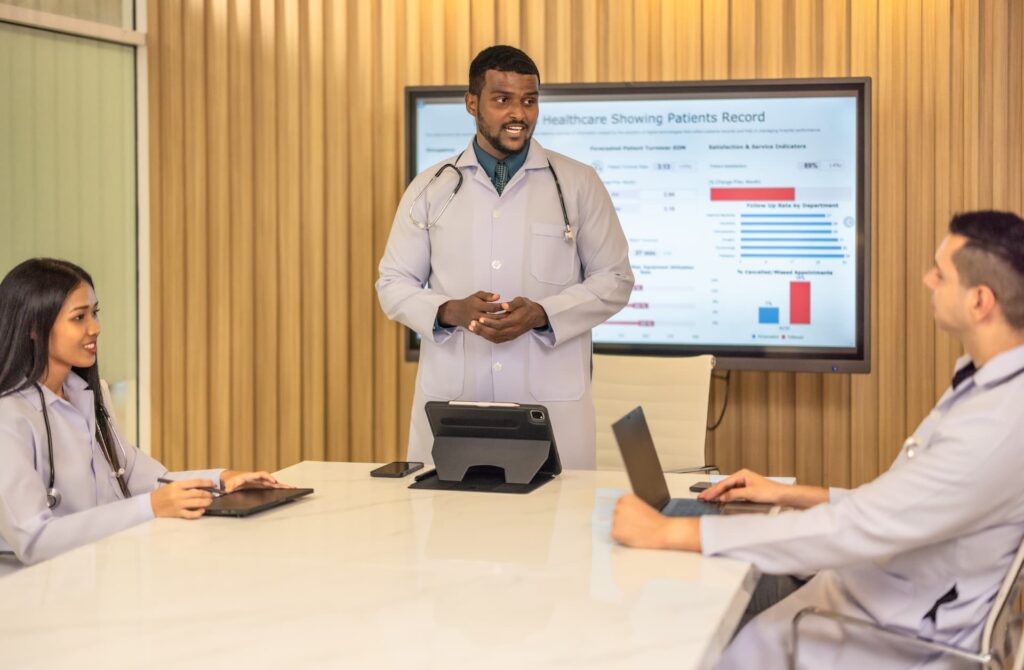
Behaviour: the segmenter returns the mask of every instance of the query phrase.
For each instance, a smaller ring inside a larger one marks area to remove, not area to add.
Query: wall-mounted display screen
[[[542,85],[535,138],[547,148],[591,165],[606,185],[628,240],[636,283],[627,307],[593,331],[595,352],[660,355],[715,354],[722,369],[865,372],[869,370],[869,220],[870,80],[836,79],[610,85]],[[475,120],[466,112],[462,87],[407,88],[407,179],[464,151],[475,130]],[[415,350],[415,335],[409,338],[410,351]]]

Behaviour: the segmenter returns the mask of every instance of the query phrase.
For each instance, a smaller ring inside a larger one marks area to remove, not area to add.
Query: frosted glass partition
[[[118,418],[131,439],[136,441],[137,373],[137,216],[135,90],[135,55],[132,47],[0,23],[0,277],[22,260],[36,256],[52,256],[78,263],[93,275],[101,308],[100,371],[110,385]]]
[[[132,0],[0,0],[0,4],[77,19],[110,25],[130,29],[134,27],[134,16]]]

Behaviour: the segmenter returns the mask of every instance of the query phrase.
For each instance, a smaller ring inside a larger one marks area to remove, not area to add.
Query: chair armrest
[[[818,617],[834,621],[844,625],[871,630],[888,639],[952,655],[985,665],[992,660],[992,654],[988,652],[981,654],[918,636],[914,632],[903,629],[889,628],[870,622],[813,607],[808,607],[799,611],[794,617],[792,623],[792,645],[789,657],[789,669],[794,670],[798,667],[799,647],[799,625],[807,617]]]

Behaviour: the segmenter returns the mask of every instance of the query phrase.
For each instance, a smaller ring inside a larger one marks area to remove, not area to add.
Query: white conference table
[[[409,490],[412,479],[369,478],[370,464],[304,462],[279,472],[285,482],[317,489],[311,497],[249,518],[159,519],[0,579],[0,668],[76,667],[105,669],[210,667],[279,668],[510,668],[704,668],[712,666],[729,639],[754,587],[755,573],[747,563],[674,552],[627,549],[612,542],[609,532],[614,501],[629,485],[623,473],[570,471],[528,495]],[[668,475],[673,496],[685,496],[696,475]]]

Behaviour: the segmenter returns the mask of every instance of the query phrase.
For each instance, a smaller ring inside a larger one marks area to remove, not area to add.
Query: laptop
[[[642,408],[637,407],[613,424],[612,428],[634,492],[640,498],[667,516],[692,517],[710,514],[768,513],[777,507],[767,504],[742,502],[726,503],[714,503],[685,498],[671,498],[668,487]]]
[[[246,489],[238,490],[215,497],[210,506],[206,508],[205,516],[227,516],[244,517],[291,502],[314,492],[313,488],[292,488],[290,489]]]

